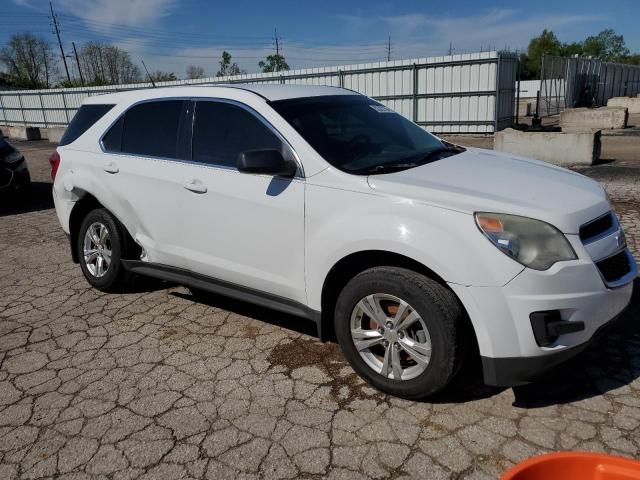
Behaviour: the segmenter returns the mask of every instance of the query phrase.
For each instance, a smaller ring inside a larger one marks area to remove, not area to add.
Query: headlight
[[[19,162],[23,157],[20,151],[16,150],[15,151],[11,153],[7,156],[5,158],[5,162],[9,164],[11,164]]]
[[[480,212],[475,214],[476,224],[485,236],[501,251],[523,265],[536,270],[546,270],[557,262],[576,259],[576,254],[563,233],[550,224],[530,218],[512,215]]]

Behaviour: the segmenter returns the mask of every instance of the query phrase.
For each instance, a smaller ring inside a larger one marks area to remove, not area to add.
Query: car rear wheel
[[[99,208],[88,213],[82,222],[77,240],[78,257],[83,274],[89,283],[94,287],[102,291],[115,291],[122,287],[128,280],[129,276],[120,262],[126,239],[124,230],[120,223],[105,209]]]
[[[347,359],[356,372],[376,388],[391,394],[410,399],[422,399],[445,388],[453,378],[461,359],[459,334],[463,311],[456,297],[449,289],[428,277],[409,270],[393,267],[377,267],[362,272],[349,281],[339,296],[335,311],[335,329],[340,344]]]

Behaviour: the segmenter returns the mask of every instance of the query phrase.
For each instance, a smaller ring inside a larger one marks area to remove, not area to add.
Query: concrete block
[[[592,165],[599,160],[601,148],[601,131],[579,132],[524,132],[512,129],[506,129],[495,133],[494,138],[494,150],[501,151],[536,159],[561,166],[576,165]]]
[[[8,136],[11,138],[23,140],[40,140],[41,138],[40,130],[38,127],[20,126],[10,126],[8,132]]]
[[[628,109],[628,114],[636,114],[640,113],[640,97],[636,98],[628,97],[612,97],[607,102],[607,107],[624,107]]]
[[[47,134],[47,138],[50,142],[59,143],[66,129],[65,127],[50,127],[46,130],[48,130]]]
[[[599,108],[576,108],[564,110],[560,115],[560,126],[562,131],[571,132],[575,132],[593,130],[621,129],[627,127],[628,113],[627,108],[615,107],[603,107]]]

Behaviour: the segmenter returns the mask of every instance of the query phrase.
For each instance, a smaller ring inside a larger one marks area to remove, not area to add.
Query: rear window
[[[94,104],[90,105],[82,105],[68,126],[59,143],[60,146],[68,145],[77,139],[110,110],[114,107],[114,105],[100,104]]]
[[[185,156],[180,141],[183,121],[186,117],[185,106],[186,102],[182,100],[169,100],[147,102],[135,106],[128,110],[111,128],[103,138],[103,146],[107,151],[155,157],[176,158]]]

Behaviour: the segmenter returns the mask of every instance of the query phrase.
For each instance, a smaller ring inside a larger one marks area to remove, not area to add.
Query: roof
[[[305,85],[269,84],[219,84],[211,85],[203,84],[197,85],[187,84],[178,86],[138,89],[88,97],[84,100],[84,104],[111,102],[118,102],[126,100],[164,97],[184,95],[187,88],[193,92],[196,87],[199,94],[204,92],[205,95],[220,96],[225,89],[238,89],[254,93],[269,101],[273,101],[296,98],[336,95],[359,95],[356,92],[338,87]],[[193,93],[186,93],[188,97]]]
[[[299,85],[277,84],[233,84],[231,85],[223,85],[226,87],[235,88],[239,88],[253,92],[271,101],[281,100],[295,98],[335,95],[356,95],[359,93],[339,87],[312,85]]]

